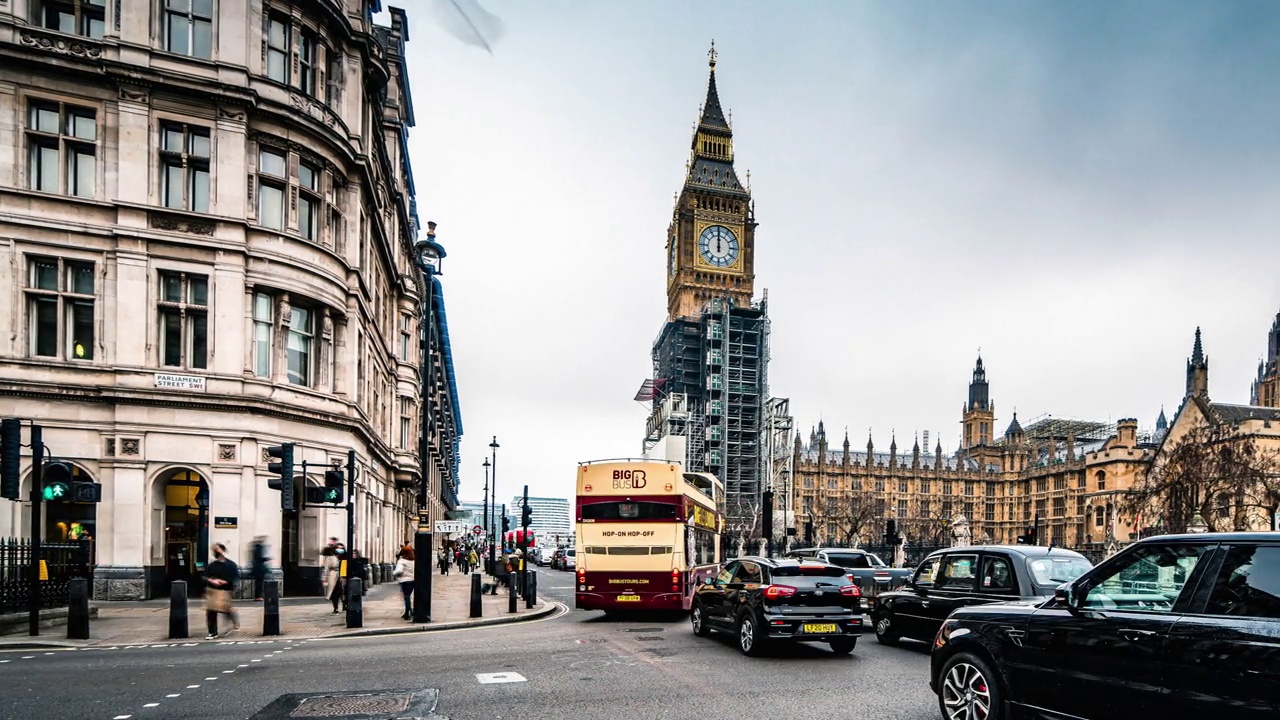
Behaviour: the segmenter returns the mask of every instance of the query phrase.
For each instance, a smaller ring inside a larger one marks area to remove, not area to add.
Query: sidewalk
[[[533,609],[526,609],[523,597],[517,600],[517,613],[509,613],[506,588],[500,588],[498,595],[482,596],[482,618],[469,618],[471,576],[455,573],[443,577],[437,573],[432,578],[431,622],[421,626],[401,619],[403,601],[398,583],[382,583],[371,589],[363,599],[363,628],[346,628],[346,613],[332,614],[332,604],[322,598],[284,598],[280,604],[280,636],[262,636],[263,610],[261,602],[241,600],[234,603],[242,629],[230,632],[227,616],[219,616],[220,634],[218,640],[204,641],[207,630],[203,599],[192,599],[188,606],[188,638],[182,642],[218,642],[262,640],[274,637],[313,638],[409,633],[530,620],[549,615],[556,609],[555,604],[540,600]],[[168,638],[169,600],[94,602],[99,614],[90,624],[90,640],[68,640],[64,626],[42,630],[41,636],[11,635],[0,638],[0,647],[43,645],[53,647],[95,647],[173,642]],[[494,583],[492,577],[484,576],[484,583]]]

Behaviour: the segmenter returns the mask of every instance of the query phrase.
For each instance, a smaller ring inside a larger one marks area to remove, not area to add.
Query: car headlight
[[[969,633],[969,629],[961,627],[957,621],[948,619],[942,624],[933,642],[933,648],[937,649],[945,645],[955,638]]]

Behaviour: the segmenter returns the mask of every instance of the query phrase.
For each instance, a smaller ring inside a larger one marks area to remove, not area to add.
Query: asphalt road
[[[704,716],[771,719],[781,717],[863,717],[890,720],[937,720],[937,703],[927,686],[928,655],[925,645],[887,648],[864,636],[852,656],[836,656],[820,645],[779,648],[763,659],[742,657],[728,637],[694,638],[684,617],[669,616],[605,619],[600,612],[569,611],[543,620],[513,625],[376,638],[191,644],[74,651],[9,651],[0,653],[0,719],[87,720],[125,718],[250,718],[285,693],[438,689],[437,717],[453,719],[596,720],[609,717],[646,719]],[[539,584],[544,596],[572,606],[572,574],[541,569]],[[506,674],[503,682],[482,683],[485,674]]]

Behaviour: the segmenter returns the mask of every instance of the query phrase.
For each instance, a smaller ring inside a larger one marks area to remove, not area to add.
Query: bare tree
[[[1273,517],[1280,502],[1280,452],[1260,445],[1254,435],[1241,431],[1236,425],[1212,420],[1197,423],[1165,453],[1161,454],[1149,471],[1126,495],[1119,505],[1123,511],[1160,525],[1163,532],[1185,532],[1198,514],[1211,531],[1246,530],[1257,524],[1261,516]]]
[[[828,498],[825,505],[815,509],[813,519],[816,530],[833,526],[836,535],[828,538],[828,542],[851,547],[859,538],[866,538],[875,531],[874,522],[884,517],[883,501],[874,499],[871,495],[863,492],[854,492],[853,494],[835,498]]]
[[[899,520],[900,531],[904,534],[908,541],[924,545],[947,545],[950,540],[950,523],[952,519],[944,513],[940,502],[935,508],[931,505],[929,513],[921,513],[917,517]]]

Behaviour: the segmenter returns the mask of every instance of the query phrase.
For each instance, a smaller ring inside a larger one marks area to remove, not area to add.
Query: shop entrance
[[[177,580],[187,581],[189,596],[203,595],[203,572],[209,556],[208,484],[196,473],[188,470],[177,470],[170,475],[164,485],[165,509],[164,521],[165,571],[164,587],[160,592],[167,595],[169,584]]]

